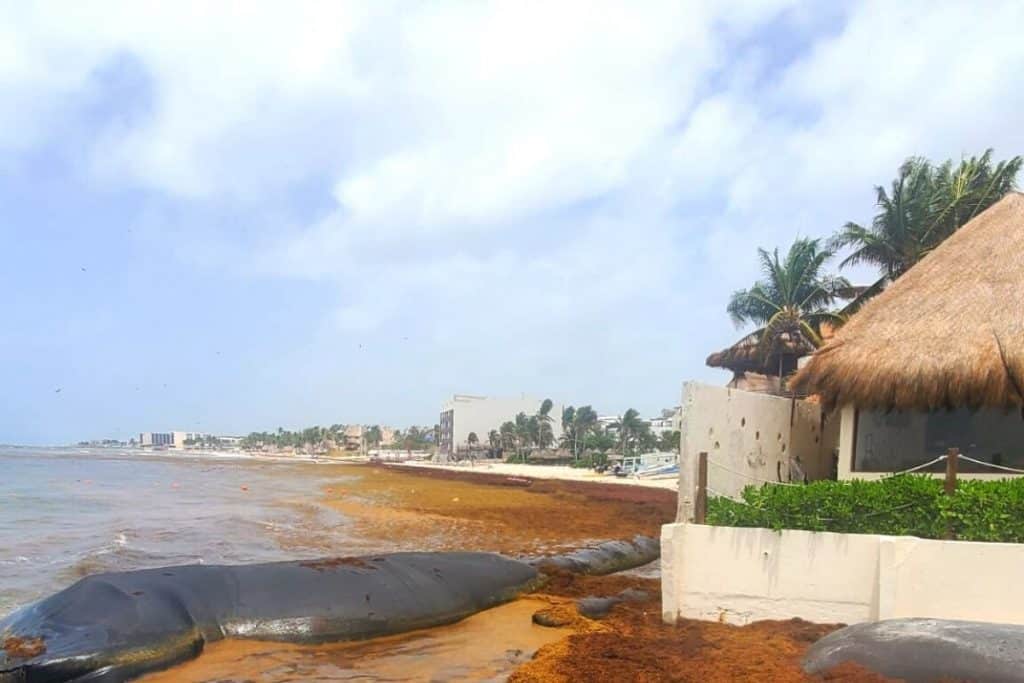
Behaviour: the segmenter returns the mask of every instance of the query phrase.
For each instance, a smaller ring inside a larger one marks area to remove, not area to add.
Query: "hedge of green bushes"
[[[876,481],[821,481],[799,486],[779,486],[747,487],[742,494],[742,502],[723,497],[708,498],[707,523],[714,525],[897,535],[911,535],[923,538],[947,538],[949,534],[960,540],[1001,542],[1024,542],[1024,478],[990,481],[960,480],[954,496],[944,495],[942,480],[920,475],[902,475]]]

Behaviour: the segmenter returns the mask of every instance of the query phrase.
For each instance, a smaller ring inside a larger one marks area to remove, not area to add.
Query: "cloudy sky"
[[[796,235],[825,236],[847,220],[870,220],[875,183],[887,183],[906,156],[957,157],[994,147],[1000,159],[1024,151],[1020,113],[1024,108],[1024,5],[1019,2],[580,2],[373,2],[3,3],[0,8],[0,275],[4,306],[0,334],[0,442],[53,443],[167,428],[228,433],[339,422],[430,423],[449,393],[534,394],[615,413],[633,405],[646,413],[677,403],[682,379],[726,382],[727,374],[703,367],[706,355],[739,337],[723,309],[731,291],[756,279],[756,246],[788,245]]]

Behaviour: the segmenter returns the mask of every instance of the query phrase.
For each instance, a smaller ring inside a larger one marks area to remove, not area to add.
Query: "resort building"
[[[486,444],[489,432],[493,430],[499,430],[503,423],[515,420],[517,414],[536,415],[542,404],[543,400],[522,395],[517,397],[490,397],[456,394],[442,405],[439,422],[438,448],[441,454],[451,454],[468,447],[469,433],[475,433],[480,444]],[[561,405],[554,405],[550,413],[552,430],[556,441],[561,435]]]
[[[663,409],[659,417],[653,418],[649,420],[650,430],[654,436],[659,437],[663,434],[680,430],[681,414],[681,405],[670,409]]]
[[[364,427],[361,425],[347,425],[344,430],[342,442],[337,445],[344,450],[358,450],[363,447]]]
[[[170,432],[141,432],[139,438],[139,446],[143,448],[165,448],[184,449],[195,440],[202,438],[208,438],[210,434],[192,432],[178,431]],[[228,439],[228,440],[237,439],[237,443],[241,441],[241,437],[218,437],[223,440]]]
[[[993,468],[961,459],[960,472],[983,477],[1007,476],[999,467],[1024,468],[1024,209],[1024,194],[1012,193],[962,227],[853,316],[793,377],[789,386],[800,393],[818,395],[825,409],[841,411],[838,459],[838,478],[871,478],[921,465],[955,448],[969,458],[997,466]]]
[[[141,432],[139,439],[139,445],[144,448],[157,447],[172,447],[174,440],[174,432],[163,433]]]

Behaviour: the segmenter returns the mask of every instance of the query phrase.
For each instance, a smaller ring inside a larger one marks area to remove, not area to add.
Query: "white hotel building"
[[[441,454],[448,455],[468,447],[468,435],[475,432],[482,447],[487,445],[488,435],[491,430],[499,430],[503,422],[514,421],[517,413],[524,413],[529,416],[537,413],[543,400],[522,395],[518,397],[488,397],[456,394],[442,405],[439,424],[438,449]],[[557,441],[562,432],[561,423],[562,405],[555,404],[550,412],[552,430]]]

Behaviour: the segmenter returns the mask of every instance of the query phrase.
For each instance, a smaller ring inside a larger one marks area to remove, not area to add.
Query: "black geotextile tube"
[[[489,553],[407,553],[233,566],[195,565],[101,574],[86,577],[64,590],[15,612],[0,622],[0,683],[121,682],[146,672],[161,669],[198,656],[206,643],[230,637],[308,643],[365,639],[451,623],[507,601],[541,584],[544,567],[600,574],[645,564],[657,557],[657,541],[639,537],[632,542],[611,542],[557,557],[523,561]]]
[[[817,641],[808,651],[803,661],[804,670],[811,674],[822,674],[845,662],[853,662],[882,675],[910,682],[953,681],[969,680],[975,683],[1007,683],[1024,680],[1024,626],[953,620],[907,618],[852,625],[834,632]]]

